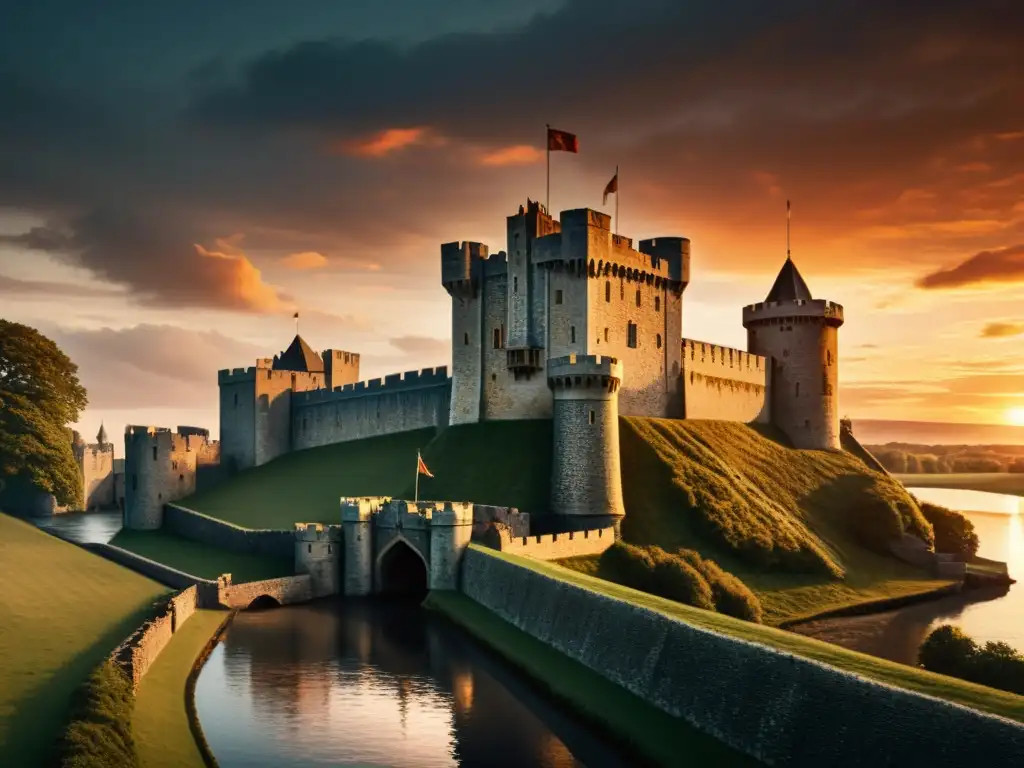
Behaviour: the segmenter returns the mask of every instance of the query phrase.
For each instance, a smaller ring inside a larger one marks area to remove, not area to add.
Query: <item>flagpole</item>
[[[787,261],[791,260],[790,239],[790,222],[791,216],[790,209],[790,200],[787,199],[787,233],[786,231],[787,239]]]
[[[418,486],[420,471],[419,471],[421,456],[418,450],[417,457],[416,473],[415,482],[414,503],[418,503]]]
[[[547,168],[546,177],[546,213],[550,216],[550,124],[546,124],[545,144],[546,148],[546,164]]]
[[[620,189],[621,185],[619,177],[619,168],[617,164],[615,175],[616,183],[615,204],[615,229],[614,234],[618,235],[619,223],[619,207]]]

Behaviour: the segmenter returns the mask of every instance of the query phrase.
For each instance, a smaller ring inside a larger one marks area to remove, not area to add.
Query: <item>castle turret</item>
[[[785,431],[797,448],[840,449],[840,437],[837,387],[838,375],[838,329],[843,323],[843,309],[841,305],[821,299],[813,299],[806,283],[791,259],[787,258],[764,302],[743,308],[743,323],[748,332],[748,351],[772,358],[771,395],[772,422]]]
[[[102,447],[106,446],[108,443],[107,434],[103,423],[101,421],[101,425],[97,434],[97,444]]]
[[[622,497],[618,421],[618,393],[622,380],[622,365],[616,359],[590,355],[570,355],[547,360],[547,380],[553,394],[553,429],[554,433],[551,511],[555,514],[583,518],[581,527],[600,525],[612,517],[616,523],[625,513]]]
[[[143,426],[127,426],[125,433],[125,497],[124,528],[139,530],[153,530],[162,527],[164,504],[180,499],[193,493],[196,488],[197,464],[209,445],[205,430],[180,426],[177,434],[169,429]]]
[[[300,574],[310,574],[314,598],[338,594],[341,589],[341,552],[342,530],[341,526],[315,524],[295,523],[295,573]]]
[[[483,262],[489,257],[488,247],[480,243],[470,242],[452,242],[441,245],[442,284],[452,298],[452,385],[449,424],[476,423],[480,420],[481,387],[483,372],[484,317],[481,290],[483,279]]]

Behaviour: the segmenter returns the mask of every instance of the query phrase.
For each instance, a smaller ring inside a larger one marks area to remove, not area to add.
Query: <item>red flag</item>
[[[564,131],[548,127],[548,151],[562,151],[574,153],[579,153],[579,144],[578,137],[574,134]]]
[[[427,467],[427,466],[418,452],[418,473],[426,476],[432,478],[434,477]]]
[[[610,194],[617,193],[618,189],[618,173],[617,170],[615,174],[607,184],[604,190],[603,197],[603,204],[607,204],[607,198]]]

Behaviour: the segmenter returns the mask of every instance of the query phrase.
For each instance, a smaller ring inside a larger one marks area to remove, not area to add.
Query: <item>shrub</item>
[[[762,623],[763,611],[759,598],[738,577],[722,569],[715,561],[702,558],[698,552],[681,548],[677,554],[700,572],[711,586],[715,608],[718,612],[756,623]]]
[[[943,625],[932,632],[922,645],[918,657],[920,665],[930,671],[960,678],[968,681],[1019,694],[1024,694],[1024,656],[1005,643],[987,642],[983,648],[959,629],[950,625]]]
[[[672,600],[707,610],[715,610],[715,603],[710,585],[700,572],[681,558],[672,555],[657,547],[651,547],[651,554],[654,561],[653,584],[653,593]]]
[[[920,502],[919,507],[925,518],[933,527],[936,552],[956,554],[966,562],[976,555],[979,545],[979,538],[971,521],[964,515],[959,512],[937,505],[926,502]]]
[[[108,659],[95,670],[77,692],[72,704],[72,717],[58,744],[60,767],[65,768],[131,768],[139,765],[131,729],[134,694],[131,682],[123,670]]]

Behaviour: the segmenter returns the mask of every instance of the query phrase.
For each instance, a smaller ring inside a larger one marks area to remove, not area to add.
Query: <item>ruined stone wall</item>
[[[137,691],[140,682],[149,669],[170,641],[174,631],[174,619],[170,609],[156,617],[144,623],[123,642],[111,655],[111,659],[122,668],[132,683],[133,691]]]
[[[331,392],[324,390],[294,396],[292,403],[293,416],[292,431],[295,450],[429,427],[447,426],[450,410],[451,381],[448,377],[446,367],[404,373],[347,386]]]
[[[682,367],[683,377],[682,398],[684,419],[717,419],[730,421],[770,423],[770,359],[739,350],[687,339],[682,341]]]
[[[192,586],[185,589],[171,598],[171,604],[173,619],[173,631],[178,631],[181,627],[194,613],[198,607],[198,590],[196,586]]]
[[[639,604],[615,598],[531,568],[513,557],[470,545],[463,559],[461,589],[466,595],[507,622],[673,716],[768,765],[827,765],[836,768],[853,768],[864,765],[864,744],[885,758],[885,765],[957,766],[974,764],[981,753],[990,765],[1015,765],[1024,751],[1024,725],[904,689],[887,686],[807,658],[698,627]],[[656,598],[636,592],[646,602]]]
[[[543,560],[555,560],[563,558],[601,554],[615,542],[614,527],[607,527],[560,533],[506,538],[502,538],[497,548],[502,551]]]

